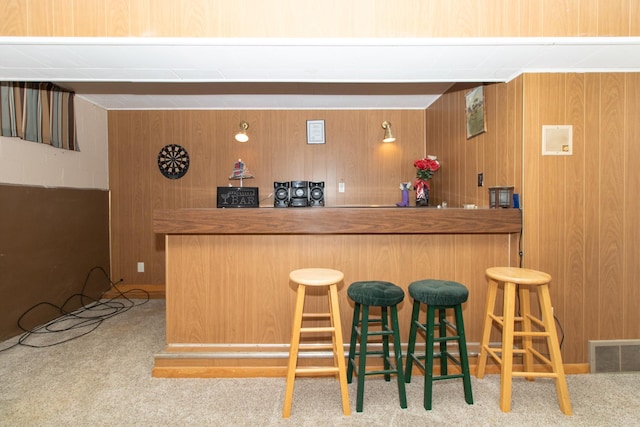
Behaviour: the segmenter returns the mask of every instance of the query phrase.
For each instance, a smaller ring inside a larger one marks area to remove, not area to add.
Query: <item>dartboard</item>
[[[170,144],[161,149],[158,155],[158,167],[163,176],[170,179],[178,179],[182,177],[187,173],[189,166],[189,156],[186,150],[178,144]]]

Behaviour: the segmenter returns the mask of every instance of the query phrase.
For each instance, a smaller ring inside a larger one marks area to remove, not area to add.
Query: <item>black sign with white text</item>
[[[255,208],[259,207],[258,187],[217,187],[217,208]]]

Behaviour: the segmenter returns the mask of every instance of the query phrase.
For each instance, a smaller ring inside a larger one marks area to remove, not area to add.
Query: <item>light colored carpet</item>
[[[440,381],[434,384],[433,410],[425,411],[422,405],[423,376],[415,376],[407,388],[408,409],[399,408],[396,383],[368,376],[365,385],[364,412],[355,413],[356,383],[349,385],[352,416],[342,416],[338,383],[332,378],[301,378],[296,380],[291,418],[284,420],[281,416],[285,385],[285,378],[229,379],[161,379],[152,377],[153,355],[164,347],[164,300],[152,300],[104,321],[95,331],[78,339],[46,348],[14,347],[0,353],[0,425],[5,426],[375,426],[424,426],[431,425],[454,426],[640,426],[640,373],[571,375],[567,378],[574,415],[569,417],[560,412],[552,380],[539,379],[534,382],[514,378],[512,412],[503,414],[498,408],[499,376],[490,374],[482,380],[472,379],[474,405],[465,404],[461,380]],[[17,340],[7,340],[0,347],[5,349]]]

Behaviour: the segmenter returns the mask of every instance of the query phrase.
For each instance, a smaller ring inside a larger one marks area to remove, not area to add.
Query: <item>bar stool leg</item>
[[[551,307],[551,302],[548,285],[538,286],[538,296],[543,319],[544,327],[548,334],[547,338],[547,342],[550,354],[550,359],[553,371],[557,375],[555,380],[556,384],[556,390],[561,411],[566,415],[572,415],[572,410],[561,355],[555,324]]]
[[[434,354],[435,315],[435,308],[430,305],[427,308],[426,341],[425,368],[424,391],[424,396],[423,403],[426,410],[432,410],[432,396],[433,376]]]
[[[293,322],[293,326],[287,373],[285,398],[284,403],[283,418],[290,418],[296,370],[300,339],[300,332],[302,323],[306,286],[302,285],[298,285],[296,302]]]
[[[337,284],[329,285],[330,291],[330,306],[332,323],[334,327],[334,354],[337,359],[339,380],[342,399],[343,415],[350,415],[350,407],[344,355],[343,340],[341,328],[341,324],[338,300]]]
[[[366,359],[368,335],[369,306],[365,304],[362,308],[361,335],[359,354],[358,381],[357,390],[357,405],[356,412],[362,412],[363,408],[363,401],[366,366]]]
[[[398,389],[400,400],[400,404],[401,408],[407,408],[406,392],[404,374],[402,364],[402,359],[401,342],[399,330],[399,324],[396,306],[392,306],[391,311],[392,325],[394,333],[393,335],[394,339],[394,352],[397,374]]]
[[[466,335],[464,327],[462,308],[461,304],[454,307],[456,323],[456,332],[458,335],[459,350],[462,374],[463,374],[463,381],[465,400],[467,404],[473,404],[473,398],[471,385],[469,364],[466,341]]]
[[[390,369],[390,365],[389,361],[390,357],[389,340],[388,335],[382,335],[383,353],[383,369],[386,371]],[[383,306],[381,308],[381,331],[388,331],[388,312],[387,307]],[[390,374],[385,372],[384,377],[385,381],[390,382]]]
[[[513,349],[514,329],[515,313],[514,309],[515,305],[515,292],[516,284],[509,282],[504,282],[504,291],[502,345],[500,391],[500,407],[503,412],[510,412],[511,404],[512,375],[513,363]]]
[[[411,379],[412,369],[414,362],[414,356],[418,323],[419,323],[420,301],[414,300],[411,318],[411,322],[407,352],[406,363],[406,368],[404,377],[406,383],[410,383]]]
[[[353,372],[354,368],[356,352],[357,340],[357,329],[359,325],[360,319],[360,311],[361,305],[355,302],[354,307],[353,321],[352,322],[350,343],[348,360],[347,375],[347,382],[350,384],[352,381]]]
[[[448,341],[444,340],[440,342],[440,353],[439,357],[440,361],[440,375],[448,375],[447,350],[447,342]],[[447,330],[446,321],[446,309],[444,308],[437,309],[438,316],[439,336],[442,337],[446,336]]]
[[[486,364],[488,353],[488,349],[493,322],[491,316],[494,312],[497,293],[498,283],[493,280],[489,280],[485,308],[485,315],[483,327],[483,331],[477,364],[476,377],[480,379],[484,378]]]
[[[533,372],[534,368],[533,351],[532,353],[533,345],[533,341],[532,337],[529,333],[532,331],[531,312],[530,306],[531,300],[529,287],[524,285],[517,285],[520,302],[520,314],[522,318],[522,329],[525,333],[522,337],[523,363],[523,368],[525,372]],[[530,376],[524,377],[529,381],[534,381],[534,377]]]
[[[331,285],[327,289],[327,299],[329,302],[329,317],[330,325],[333,329],[334,327],[334,331],[331,335],[332,340],[333,360],[333,364],[334,368],[339,368],[338,358],[341,353],[340,351],[335,350],[340,348],[336,341],[336,337],[335,330],[336,332],[336,327],[334,319],[334,313],[333,306],[331,302]],[[339,372],[338,370],[334,376],[337,379],[339,379]]]

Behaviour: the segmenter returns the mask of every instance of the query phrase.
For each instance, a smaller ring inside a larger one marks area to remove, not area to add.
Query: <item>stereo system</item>
[[[324,206],[324,182],[309,182],[309,205],[313,207],[314,206]]]
[[[321,207],[325,205],[324,196],[324,182],[291,181],[289,182],[274,182],[274,207]]]
[[[289,182],[274,182],[274,207],[288,207],[289,203]]]

